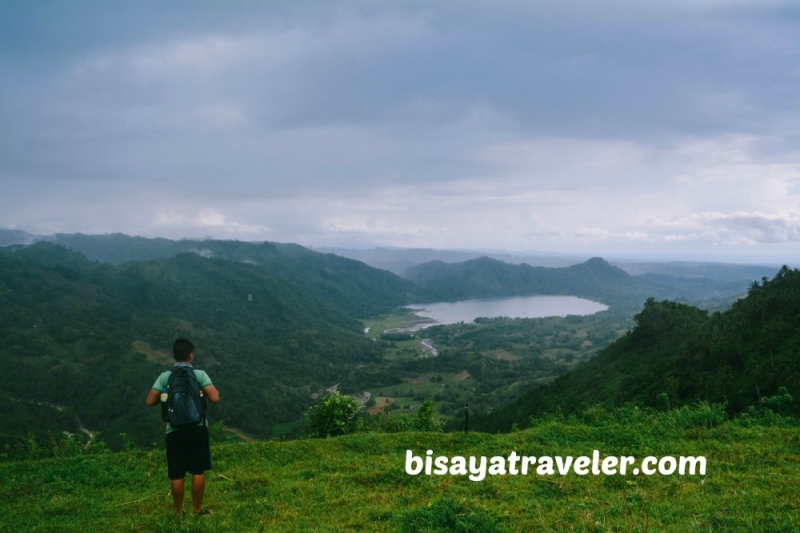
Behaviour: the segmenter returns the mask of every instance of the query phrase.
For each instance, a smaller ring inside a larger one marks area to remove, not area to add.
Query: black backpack
[[[165,409],[162,409],[162,419],[176,429],[181,429],[195,426],[205,419],[206,409],[205,399],[201,394],[199,383],[192,368],[185,366],[175,366],[172,371],[167,384],[167,399]]]

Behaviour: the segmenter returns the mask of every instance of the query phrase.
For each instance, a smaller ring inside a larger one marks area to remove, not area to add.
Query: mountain
[[[547,385],[532,390],[507,407],[476,417],[475,428],[506,431],[514,424],[527,425],[530,417],[559,410],[568,415],[595,404],[610,407],[629,402],[650,406],[685,405],[699,401],[724,402],[731,413],[741,412],[784,387],[796,398],[800,395],[800,332],[795,325],[800,313],[800,271],[783,267],[773,279],[752,283],[746,297],[738,301],[728,310],[711,314],[695,307],[674,302],[649,299],[635,318],[635,327],[592,359]],[[796,415],[796,401],[792,407]]]
[[[534,294],[562,294],[617,301],[622,297],[638,297],[640,302],[648,293],[648,287],[620,269],[599,258],[593,258],[583,263],[562,268],[534,267],[526,264],[512,265],[486,257],[453,264],[435,261],[413,267],[402,274],[405,278],[423,287],[446,294],[451,298],[461,299]]]
[[[21,244],[30,244],[36,241],[37,237],[31,234],[18,230],[0,229],[0,247]]]
[[[685,261],[681,262],[672,261],[664,262],[647,262],[615,261],[612,263],[630,274],[636,276],[649,274],[687,280],[699,280],[708,279],[726,282],[739,282],[743,280],[759,280],[765,277],[772,277],[781,265],[761,265],[722,263],[692,262]]]
[[[687,302],[722,305],[731,298],[743,294],[752,279],[744,278],[733,281],[729,278],[691,277],[663,274],[632,275],[600,258],[596,257],[584,262],[561,268],[535,267],[525,264],[509,264],[486,257],[458,263],[434,261],[412,267],[403,273],[403,277],[420,286],[447,296],[451,299],[484,298],[532,294],[571,295],[600,300],[610,305],[639,306],[647,297],[666,298]]]
[[[331,253],[363,262],[371,266],[389,271],[399,275],[413,266],[433,261],[441,261],[447,263],[456,263],[486,257],[512,264],[524,263],[536,266],[563,267],[577,263],[581,260],[566,257],[549,255],[516,254],[505,252],[482,252],[451,250],[423,249],[419,248],[405,249],[377,247],[368,249],[354,249],[334,247],[315,248],[316,251]]]
[[[556,268],[567,267],[585,261],[585,257],[552,253],[525,253],[517,252],[446,250],[411,248],[412,249],[379,247],[357,249],[336,247],[315,247],[314,250],[325,253],[330,253],[360,261],[371,266],[389,271],[399,275],[412,267],[437,260],[446,263],[458,263],[485,257],[516,265],[524,263],[533,266]],[[609,263],[634,276],[653,274],[663,281],[668,279],[670,283],[679,283],[686,280],[705,282],[726,282],[745,283],[774,275],[781,265],[766,265],[687,261],[639,261],[632,259],[608,259]]]
[[[90,259],[114,264],[170,258],[182,253],[192,253],[203,257],[255,265],[275,274],[279,274],[310,290],[324,294],[350,315],[364,317],[413,301],[430,301],[434,296],[419,287],[385,271],[367,266],[359,261],[312,251],[299,245],[267,242],[258,243],[210,240],[171,240],[160,238],[133,237],[122,234],[99,235],[57,234],[47,240],[79,252]]]
[[[330,386],[362,364],[376,361],[380,353],[374,342],[364,336],[357,317],[428,297],[426,292],[392,275],[350,260],[309,251],[297,246],[208,242],[202,244],[214,255],[252,259],[246,262],[203,256],[202,250],[156,260],[128,262],[120,265],[92,261],[83,255],[49,242],[0,249],[0,374],[15,377],[0,393],[0,411],[15,415],[0,424],[0,447],[29,431],[62,430],[64,421],[101,431],[113,439],[121,431],[144,443],[158,436],[160,428],[156,414],[142,409],[142,400],[158,373],[171,365],[171,341],[178,336],[189,336],[198,348],[198,367],[208,370],[213,379],[236,386],[221,387],[223,400],[215,416],[253,435],[268,436],[274,424],[294,420],[312,403],[311,394]]]

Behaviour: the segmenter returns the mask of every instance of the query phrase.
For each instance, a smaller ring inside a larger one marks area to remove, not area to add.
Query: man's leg
[[[197,513],[202,510],[202,502],[204,494],[205,484],[205,478],[204,474],[193,474],[192,477],[191,487],[194,512]]]
[[[171,488],[171,492],[175,506],[175,510],[176,514],[181,515],[183,514],[183,501],[184,495],[185,483],[183,478],[179,479],[174,479],[170,480]],[[193,483],[194,486],[194,480]]]

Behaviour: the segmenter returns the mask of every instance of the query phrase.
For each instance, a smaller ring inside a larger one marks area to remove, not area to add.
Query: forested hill
[[[169,258],[181,253],[189,252],[212,258],[255,264],[284,275],[289,279],[325,292],[338,300],[339,306],[356,316],[364,316],[409,302],[539,294],[565,294],[597,299],[611,305],[624,304],[626,308],[636,309],[647,298],[667,299],[711,307],[721,307],[742,294],[751,280],[775,273],[777,268],[736,265],[693,263],[660,263],[656,264],[620,263],[624,270],[597,257],[568,267],[535,267],[525,264],[512,264],[486,257],[455,263],[433,261],[410,268],[403,275],[411,284],[381,269],[370,268],[363,263],[335,255],[316,252],[294,244],[207,240],[177,240],[137,237],[116,233],[105,235],[61,234],[39,236],[0,229],[0,246],[16,242],[27,244],[38,241],[54,242],[81,253],[90,259],[114,264]],[[443,255],[452,258],[464,253],[452,252]],[[420,256],[412,251],[406,251],[413,257]]]
[[[352,316],[361,317],[408,303],[429,300],[434,297],[427,291],[386,271],[370,267],[361,262],[333,255],[316,252],[295,244],[210,240],[171,240],[160,238],[133,237],[122,234],[99,235],[57,234],[46,239],[85,255],[89,259],[116,264],[170,258],[182,253],[190,252],[204,257],[256,265],[274,274],[279,274],[305,288],[334,300],[338,306]]]
[[[356,315],[424,298],[424,291],[388,273],[351,261],[289,247],[279,252],[272,246],[246,247],[252,263],[272,258],[271,266],[203,257],[197,253],[183,253],[165,259],[113,265],[89,261],[83,255],[49,243],[39,243],[28,246],[0,249],[0,374],[9,378],[0,392],[0,446],[32,431],[77,429],[77,416],[89,430],[100,430],[112,440],[121,431],[146,444],[161,432],[156,411],[142,408],[143,398],[156,376],[171,364],[170,342],[178,336],[189,336],[198,348],[198,368],[207,369],[214,379],[229,384],[222,393],[225,399],[213,416],[254,435],[267,436],[275,423],[296,419],[312,402],[310,395],[336,383],[362,363],[376,360],[379,354],[374,342],[364,337]]]
[[[525,264],[509,264],[486,257],[458,263],[447,263],[435,261],[415,266],[405,271],[403,277],[421,286],[459,299],[534,294],[562,294],[598,299],[610,304],[633,304],[638,306],[649,297],[674,299],[695,302],[701,299],[723,298],[741,295],[747,282],[718,281],[705,278],[686,279],[668,275],[654,276],[634,276],[600,258],[593,258],[583,263],[561,268],[545,267],[535,267]]]
[[[773,279],[753,283],[746,297],[738,301],[727,312],[711,314],[688,305],[649,299],[635,318],[636,325],[631,331],[610,345],[596,357],[548,385],[534,389],[506,408],[476,417],[474,424],[479,429],[506,431],[514,424],[525,426],[531,417],[558,410],[568,414],[593,405],[617,406],[627,402],[660,407],[690,404],[699,400],[726,402],[731,413],[741,412],[751,405],[758,405],[763,397],[772,396],[783,386],[797,399],[800,395],[800,271],[783,267]],[[797,401],[792,414],[797,414]]]

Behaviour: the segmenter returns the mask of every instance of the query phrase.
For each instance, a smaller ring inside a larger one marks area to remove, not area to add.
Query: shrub
[[[795,426],[799,424],[798,419],[789,416],[792,408],[793,398],[785,387],[780,387],[775,395],[770,397],[764,397],[758,407],[752,405],[748,407],[746,411],[739,415],[736,419],[736,424],[743,427],[762,426]]]
[[[441,431],[443,421],[434,418],[434,402],[430,399],[426,399],[420,406],[415,415],[411,424],[411,429],[424,432]]]
[[[790,414],[793,402],[793,398],[787,389],[782,386],[777,391],[776,395],[769,397],[764,397],[762,400],[763,407],[770,410],[779,415],[786,415]]]
[[[719,425],[728,420],[725,403],[717,403],[711,404],[706,401],[699,401],[691,406],[683,406],[679,409],[673,410],[669,413],[674,417],[674,421],[678,427],[686,428],[705,427],[714,427]]]
[[[358,411],[360,407],[359,402],[349,396],[343,395],[337,391],[332,394],[324,396],[319,404],[309,408],[304,415],[313,435],[317,437],[323,437],[336,436],[355,432],[358,427]]]

